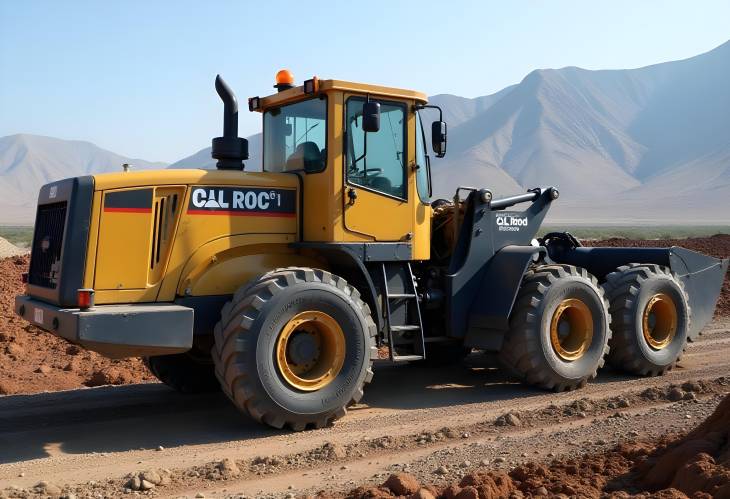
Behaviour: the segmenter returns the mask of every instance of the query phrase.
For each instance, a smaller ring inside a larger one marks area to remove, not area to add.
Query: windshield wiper
[[[316,123],[313,125],[308,129],[297,139],[295,143],[298,144],[301,139],[308,134],[311,130],[319,125],[319,123]]]

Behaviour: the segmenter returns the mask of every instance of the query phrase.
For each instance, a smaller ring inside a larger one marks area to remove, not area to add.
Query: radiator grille
[[[158,266],[165,255],[174,224],[178,201],[178,194],[165,195],[157,198],[154,204],[154,219],[153,236],[150,261],[150,269],[154,269]]]
[[[28,280],[29,284],[56,290],[60,270],[67,206],[67,201],[38,206],[32,249]]]

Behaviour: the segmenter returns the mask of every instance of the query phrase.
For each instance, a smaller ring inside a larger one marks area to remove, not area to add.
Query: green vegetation
[[[539,233],[539,237],[551,231],[567,231],[580,239],[603,239],[614,238],[641,239],[679,239],[697,237],[705,237],[717,234],[730,234],[730,225],[714,226],[665,225],[657,226],[613,226],[569,225],[551,224],[542,227]]]
[[[33,233],[33,227],[29,226],[0,226],[0,236],[16,246],[23,248],[29,248],[31,244]]]

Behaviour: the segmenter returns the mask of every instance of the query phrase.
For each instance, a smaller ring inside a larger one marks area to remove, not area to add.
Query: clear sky
[[[558,1],[409,1],[385,0],[317,2],[277,0],[272,1],[98,0],[0,0],[0,134],[29,133],[89,141],[125,156],[172,162],[208,146],[213,135],[220,135],[222,107],[212,85],[216,74],[221,73],[245,104],[247,96],[271,94],[275,71],[287,66],[299,82],[313,75],[416,89],[430,94],[449,93],[470,97],[488,94],[519,81],[533,69],[578,66],[591,69],[636,67],[689,57],[712,49],[730,38],[730,0],[700,2],[659,0]],[[260,115],[241,114],[241,136],[260,131]]]

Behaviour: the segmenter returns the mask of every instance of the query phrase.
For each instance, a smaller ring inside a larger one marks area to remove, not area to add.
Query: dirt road
[[[455,480],[480,463],[500,468],[530,459],[544,459],[610,445],[637,432],[651,436],[685,428],[711,413],[721,395],[730,390],[730,318],[720,318],[710,324],[698,342],[691,344],[679,368],[660,378],[635,379],[607,370],[580,392],[553,394],[524,387],[492,367],[484,356],[471,356],[463,366],[433,370],[409,366],[379,368],[362,404],[352,409],[346,418],[329,428],[301,433],[277,432],[241,417],[222,395],[182,396],[157,383],[0,397],[0,491],[25,497],[39,481],[66,487],[79,496],[98,494],[111,498],[123,494],[128,474],[154,469],[163,475],[162,483],[144,494],[166,497],[190,496],[223,497],[234,494],[283,496],[319,490],[346,490],[362,483],[381,483],[391,471],[404,469],[432,482]],[[234,471],[219,463],[230,458]],[[701,381],[673,389],[689,380]]]

